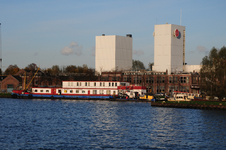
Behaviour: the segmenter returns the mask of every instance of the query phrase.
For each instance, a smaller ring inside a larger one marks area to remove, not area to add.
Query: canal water
[[[81,100],[41,100],[35,99],[31,100],[19,99],[9,99],[0,98],[0,149],[3,150],[7,149],[11,150],[18,149],[78,149],[163,149],[211,149],[221,150],[226,149],[226,111],[214,110],[204,110],[190,109],[170,108],[152,107],[150,103],[140,102],[95,101]]]

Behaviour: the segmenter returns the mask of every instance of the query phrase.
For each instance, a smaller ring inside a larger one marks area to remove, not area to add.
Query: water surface
[[[104,101],[72,100],[41,100],[35,99],[31,100],[19,99],[8,99],[0,98],[0,149],[64,149],[174,149],[226,149],[226,111],[216,110],[206,110],[188,109],[172,108],[152,107],[150,103],[140,102],[126,102]]]

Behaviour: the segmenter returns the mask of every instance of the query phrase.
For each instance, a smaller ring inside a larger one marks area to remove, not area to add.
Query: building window
[[[124,83],[125,82],[127,81],[127,77],[125,75],[123,78]]]
[[[157,76],[157,83],[161,83],[161,77],[159,76]]]
[[[182,83],[186,83],[187,79],[187,77],[180,77],[180,82]],[[188,79],[188,81],[189,81],[189,80]]]
[[[162,79],[162,83],[166,82],[165,81],[165,77],[160,78]]]
[[[174,83],[177,83],[178,78],[176,77],[174,77]]]
[[[112,81],[116,81],[116,77],[112,77]]]
[[[134,77],[134,83],[137,84],[137,77]]]

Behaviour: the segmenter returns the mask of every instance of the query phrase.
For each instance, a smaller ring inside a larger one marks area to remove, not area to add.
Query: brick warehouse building
[[[122,81],[129,82],[132,84],[145,86],[147,90],[147,92],[158,93],[170,93],[174,91],[180,91],[192,93],[199,93],[199,74],[194,72],[190,73],[182,73],[172,74],[168,75],[168,71],[164,72],[144,71],[125,71],[123,72],[102,72],[101,76],[100,74],[98,80],[103,81]]]

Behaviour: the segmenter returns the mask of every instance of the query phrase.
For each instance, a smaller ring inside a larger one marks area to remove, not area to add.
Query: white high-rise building
[[[95,71],[101,74],[101,72],[106,71],[113,71],[128,70],[132,68],[132,43],[133,45],[132,35],[130,34],[128,34],[125,36],[110,35],[106,36],[104,34],[101,36],[96,36],[95,53]]]
[[[184,71],[183,66],[185,63],[185,26],[176,25],[170,24],[163,24],[161,25],[155,25],[154,34],[153,32],[154,40],[154,66],[153,70],[156,71],[164,71],[168,70],[168,74],[175,73],[180,71]]]

